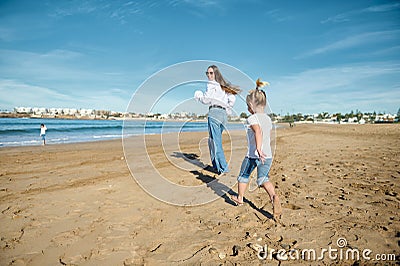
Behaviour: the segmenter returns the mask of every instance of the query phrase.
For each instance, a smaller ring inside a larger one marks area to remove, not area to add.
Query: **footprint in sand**
[[[58,246],[61,246],[70,245],[74,243],[79,240],[82,236],[80,234],[81,230],[80,228],[76,228],[69,231],[63,232],[59,234],[58,234],[50,241],[52,242]]]
[[[302,209],[302,208],[296,205],[292,204],[287,204],[282,207],[285,208],[293,210],[297,210]]]

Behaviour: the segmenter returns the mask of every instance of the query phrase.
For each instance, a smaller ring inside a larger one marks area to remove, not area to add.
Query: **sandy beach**
[[[1,265],[245,265],[278,264],[353,265],[356,259],[344,257],[330,258],[327,253],[318,261],[322,249],[356,250],[360,252],[359,264],[393,265],[399,262],[400,248],[400,125],[316,125],[311,124],[277,129],[276,151],[270,176],[282,200],[283,216],[277,223],[272,217],[272,208],[265,191],[257,189],[247,193],[244,206],[235,206],[228,196],[237,191],[236,185],[225,195],[216,195],[216,200],[195,206],[178,206],[160,201],[145,191],[131,175],[130,169],[142,177],[151,176],[156,172],[161,173],[169,182],[183,186],[204,186],[208,192],[212,190],[206,184],[217,177],[201,167],[210,163],[206,144],[207,133],[181,133],[178,139],[180,150],[175,149],[176,134],[145,136],[146,150],[141,149],[143,137],[133,138],[125,155],[121,140],[86,143],[4,148],[0,148],[0,183]],[[229,184],[235,184],[236,176],[247,147],[245,132],[237,131],[224,135],[224,148],[232,170],[226,178]],[[315,249],[317,258],[278,261],[274,251],[272,258],[265,258],[255,250],[259,246],[277,250],[295,250],[292,254],[306,250]],[[376,254],[395,255],[395,260],[383,262],[377,260]],[[361,254],[364,249],[371,249],[370,260],[363,259]],[[146,160],[152,162],[153,168],[143,167]]]

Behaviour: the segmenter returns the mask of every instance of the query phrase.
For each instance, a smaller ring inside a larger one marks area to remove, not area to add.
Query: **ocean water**
[[[46,144],[72,143],[114,139],[136,135],[149,134],[156,134],[178,132],[203,132],[207,131],[207,122],[195,122],[173,121],[174,122],[135,120],[72,120],[64,119],[10,118],[0,118],[0,147],[41,145],[42,141],[40,135],[40,123],[45,124],[47,128],[46,137]],[[228,130],[242,130],[244,127],[242,123],[228,123]]]

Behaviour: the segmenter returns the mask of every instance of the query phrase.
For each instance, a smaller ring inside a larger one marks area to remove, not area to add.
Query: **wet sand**
[[[382,264],[362,258],[362,250],[371,249],[371,260],[377,254],[396,254],[398,263],[400,250],[400,182],[400,124],[388,125],[297,125],[293,128],[277,129],[276,152],[270,176],[281,198],[283,210],[282,219],[277,223],[272,217],[272,207],[265,192],[258,189],[246,193],[246,204],[236,207],[228,198],[237,191],[236,185],[225,195],[217,196],[215,201],[197,206],[177,206],[163,202],[145,192],[133,178],[127,164],[127,159],[142,176],[151,176],[156,170],[171,182],[183,186],[198,186],[216,180],[216,175],[202,168],[209,163],[206,141],[207,133],[183,133],[178,136],[179,150],[170,145],[177,135],[145,137],[147,150],[133,149],[143,138],[132,139],[133,144],[125,155],[121,140],[74,144],[4,148],[0,148],[0,183],[1,265],[145,265],[197,264],[216,265],[259,265],[267,263],[279,264],[275,251],[272,258],[258,258],[257,245],[271,249],[293,250],[292,255],[313,248],[316,252],[316,259],[285,261],[281,264],[350,265],[357,261],[351,258],[332,259],[326,254],[318,261],[322,249],[334,248],[344,253],[348,249],[360,251],[360,264]],[[225,156],[230,159],[231,173],[224,178],[235,180],[247,146],[244,132],[239,131],[224,135]],[[154,168],[139,168],[144,160],[151,160]],[[192,166],[191,172],[177,166],[181,161]],[[345,238],[347,245],[339,249],[338,238]]]

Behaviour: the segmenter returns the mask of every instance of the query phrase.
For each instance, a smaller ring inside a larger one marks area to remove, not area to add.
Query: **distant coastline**
[[[159,121],[198,121],[200,122],[207,121],[207,115],[187,112],[163,113],[165,114],[149,112],[147,113],[118,112],[105,110],[62,108],[15,107],[13,111],[4,111],[0,112],[0,118],[26,118],[49,119],[89,120],[136,120]],[[369,112],[370,113],[363,113],[359,110],[345,114],[339,113],[332,113],[324,112],[313,114],[289,114],[284,115],[272,113],[269,114],[275,123],[287,123],[291,126],[300,123],[315,123],[338,124],[350,124],[399,123],[400,111],[400,107],[397,114]],[[229,122],[236,122],[240,123],[244,122],[248,116],[248,113],[243,112],[234,116],[228,116]]]
[[[47,119],[73,119],[92,120],[106,120],[107,118],[99,116],[98,117],[86,116],[65,115],[36,115],[32,114],[14,113],[0,113],[0,118],[28,118]]]
[[[111,116],[107,117],[101,116],[86,116],[64,115],[37,115],[29,114],[7,113],[0,113],[0,118],[16,118],[39,119],[54,119],[77,120],[113,120],[111,121],[120,120],[129,120],[146,121],[144,120],[151,121],[170,121],[172,122],[177,121],[188,120],[188,118],[185,119],[181,118],[164,118],[144,117],[146,116],[140,117],[117,117]],[[190,118],[190,122],[207,122],[206,116],[205,118]],[[241,121],[234,121],[228,121],[233,123]]]

